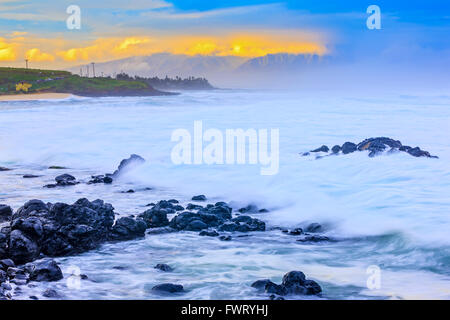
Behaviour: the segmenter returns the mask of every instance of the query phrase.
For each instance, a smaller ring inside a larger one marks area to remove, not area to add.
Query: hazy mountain
[[[272,54],[255,58],[247,58],[232,56],[200,56],[176,55],[168,53],[160,53],[147,56],[133,57],[95,64],[96,75],[113,75],[124,72],[132,76],[157,77],[164,78],[166,75],[170,77],[206,77],[212,85],[220,87],[253,87],[257,84],[273,80],[268,75],[275,76],[279,75],[294,74],[311,69],[328,61],[328,58],[321,57],[314,55]],[[84,75],[86,71],[86,65],[69,68],[69,71],[79,74],[81,67]],[[92,69],[90,65],[90,71],[92,76]]]
[[[328,61],[328,58],[315,55],[305,55],[283,54],[269,54],[264,56],[250,59],[236,69],[240,72],[251,73],[258,72],[256,73],[267,72],[273,73],[282,72],[289,72],[303,70],[312,66],[316,66],[324,63]]]
[[[96,75],[100,75],[102,72],[106,75],[113,75],[119,73],[124,72],[130,75],[166,77],[164,76],[175,77],[175,76],[186,77],[193,76],[210,78],[225,72],[226,73],[236,69],[236,68],[247,60],[246,58],[231,56],[220,57],[216,56],[199,56],[177,55],[166,53],[159,53],[148,56],[132,57],[124,59],[95,64]],[[84,74],[86,71],[86,65],[70,68],[69,70],[75,73],[79,73],[82,66]]]

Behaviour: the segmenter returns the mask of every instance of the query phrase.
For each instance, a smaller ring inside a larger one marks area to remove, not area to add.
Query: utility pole
[[[90,63],[92,64],[93,74],[94,79],[95,77],[95,63],[94,62]]]
[[[26,59],[25,58],[26,65],[26,69],[28,69],[28,61],[30,60]]]

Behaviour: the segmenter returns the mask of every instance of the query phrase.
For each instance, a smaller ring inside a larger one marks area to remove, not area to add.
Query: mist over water
[[[48,201],[72,202],[84,196],[91,200],[99,198],[111,203],[123,215],[143,212],[147,203],[163,199],[175,198],[186,204],[194,194],[205,194],[210,202],[231,201],[236,208],[252,203],[271,212],[258,216],[269,225],[291,228],[316,221],[326,226],[328,235],[343,241],[327,244],[302,245],[278,231],[269,231],[226,243],[188,233],[148,236],[143,240],[104,245],[101,249],[78,256],[57,259],[65,266],[81,264],[84,273],[99,281],[87,284],[84,290],[75,292],[65,289],[63,281],[57,285],[71,298],[154,298],[145,286],[162,282],[181,282],[188,288],[188,294],[179,298],[260,298],[249,287],[252,280],[271,277],[274,281],[290,270],[300,269],[323,286],[325,298],[386,297],[413,298],[450,298],[450,214],[450,147],[449,142],[450,96],[416,93],[388,94],[333,94],[218,90],[205,92],[186,92],[172,97],[72,98],[58,101],[0,102],[0,166],[10,167],[16,170],[0,173],[0,202],[17,208],[32,198]],[[183,128],[193,132],[194,120],[202,120],[204,129],[280,129],[280,165],[278,175],[260,176],[260,165],[174,165],[170,156],[175,143],[170,141],[173,130]],[[357,143],[367,138],[377,136],[391,137],[413,147],[419,146],[440,159],[417,158],[401,153],[369,158],[365,152],[316,159],[299,155],[324,144],[330,147],[349,141]],[[56,175],[67,172],[84,181],[91,175],[114,171],[120,161],[134,152],[148,161],[111,185],[80,185],[62,189],[44,189],[43,185],[52,181]],[[383,278],[382,288],[373,292],[366,288],[366,268],[373,264],[381,266]],[[176,273],[160,275],[151,268],[159,262],[175,264]],[[119,272],[111,267],[129,261],[127,270]],[[21,179],[24,173],[43,175],[36,179]],[[47,170],[50,165],[66,166],[68,170]],[[138,190],[133,194],[119,193],[128,189]],[[151,191],[138,191],[151,186]]]

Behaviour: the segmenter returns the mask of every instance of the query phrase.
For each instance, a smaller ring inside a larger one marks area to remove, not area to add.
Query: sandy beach
[[[64,99],[69,97],[73,95],[72,94],[66,93],[33,93],[32,94],[28,94],[6,95],[0,95],[0,101],[27,101],[38,100],[57,99]]]

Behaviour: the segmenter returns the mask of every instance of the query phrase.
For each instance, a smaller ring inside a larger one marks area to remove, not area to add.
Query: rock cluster
[[[12,284],[17,286],[24,285],[32,281],[42,282],[43,281],[47,282],[63,280],[63,275],[61,270],[57,263],[53,260],[43,260],[37,263],[30,263],[20,266],[16,266],[14,262],[10,259],[4,259],[0,261],[0,300],[11,299],[12,297],[11,291],[12,289]],[[47,296],[46,297],[55,298],[58,296],[50,296],[50,291]],[[52,289],[47,289],[52,291],[52,293],[56,293],[56,291]]]
[[[51,188],[62,186],[62,187],[67,186],[71,186],[75,185],[79,183],[74,176],[73,176],[69,174],[64,174],[60,175],[55,178],[56,184],[49,184],[44,187]]]
[[[429,152],[422,150],[418,147],[411,147],[406,145],[402,145],[400,141],[385,137],[375,137],[366,139],[357,144],[350,142],[345,142],[342,146],[336,145],[331,148],[331,154],[335,155],[340,153],[344,154],[348,154],[357,151],[363,151],[367,149],[369,157],[373,157],[382,153],[386,151],[391,152],[396,152],[398,151],[405,152],[415,157],[419,157],[438,158],[437,156],[432,156]],[[321,152],[328,153],[329,149],[325,144],[323,146],[309,152]],[[311,153],[307,152],[302,155],[308,155]]]
[[[316,282],[312,280],[307,280],[303,272],[299,271],[291,271],[283,276],[282,283],[278,285],[274,283],[268,279],[258,280],[254,282],[251,286],[257,290],[262,291],[266,293],[280,296],[293,295],[319,295],[322,291],[320,285]]]

